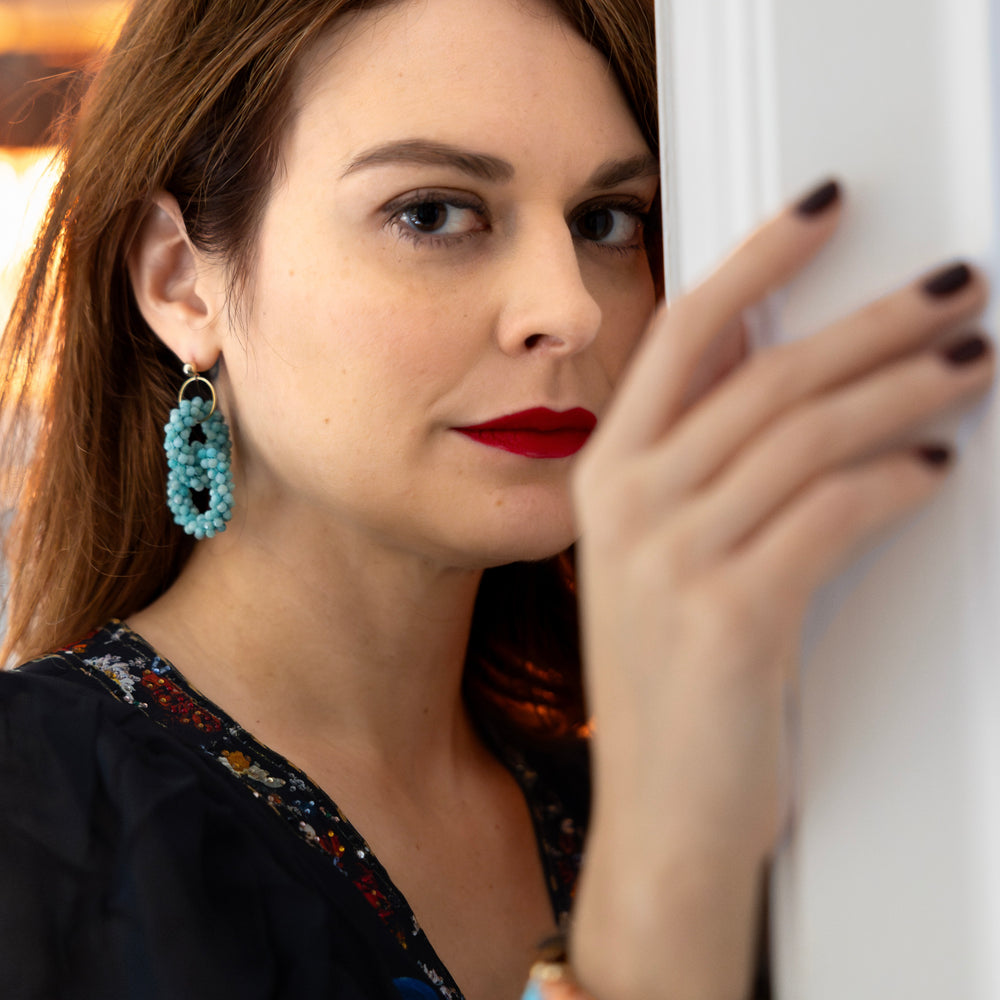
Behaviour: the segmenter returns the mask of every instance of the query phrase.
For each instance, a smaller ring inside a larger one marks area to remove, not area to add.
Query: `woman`
[[[918,432],[926,420],[983,392],[992,374],[986,343],[969,325],[986,300],[982,278],[955,265],[804,342],[765,354],[693,402],[690,391],[739,336],[739,312],[792,275],[832,234],[840,190],[830,183],[774,219],[639,340],[654,310],[656,165],[650,5],[504,0],[353,3],[265,0],[237,5],[148,0],[137,5],[68,138],[67,169],[3,347],[8,368],[24,385],[4,390],[6,418],[37,443],[14,531],[9,645],[21,660],[63,647],[2,679],[4,853],[11,877],[3,894],[4,988],[23,996],[517,996],[538,941],[557,930],[574,894],[588,802],[569,547],[578,534],[588,710],[595,716],[592,827],[569,934],[572,974],[597,998],[741,996],[752,972],[760,875],[782,821],[778,769],[782,700],[807,596],[854,546],[928,497],[941,480],[949,449]],[[232,490],[224,431],[189,399],[208,392],[232,435]],[[35,357],[55,365],[48,393],[20,374]],[[195,500],[183,469],[204,459],[213,476]],[[185,422],[201,424],[211,455],[187,443]],[[170,409],[171,483],[160,448]]]

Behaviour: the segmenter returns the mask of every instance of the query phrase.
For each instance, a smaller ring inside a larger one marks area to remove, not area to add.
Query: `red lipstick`
[[[454,429],[479,443],[526,457],[544,459],[563,458],[574,454],[583,447],[597,423],[595,415],[586,409],[576,408],[563,412],[558,412],[545,408],[533,408],[497,418],[480,424]]]

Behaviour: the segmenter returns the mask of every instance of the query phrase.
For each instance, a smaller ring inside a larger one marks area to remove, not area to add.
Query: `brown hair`
[[[201,251],[226,257],[237,303],[246,286],[257,228],[277,165],[300,55],[337,17],[399,0],[138,0],[67,128],[62,150],[65,163],[0,347],[0,438],[3,447],[0,498],[16,512],[4,543],[10,578],[3,663],[14,654],[22,658],[70,643],[113,616],[126,617],[149,603],[174,582],[193,545],[166,509],[162,428],[177,392],[177,362],[144,322],[131,295],[124,256],[155,191],[165,189],[177,198],[192,241]],[[546,727],[573,728],[583,720],[571,573],[566,557],[487,571],[476,612],[470,656],[470,698],[510,719],[537,705],[549,706]],[[652,0],[552,0],[572,26],[608,58],[651,148],[657,149]]]

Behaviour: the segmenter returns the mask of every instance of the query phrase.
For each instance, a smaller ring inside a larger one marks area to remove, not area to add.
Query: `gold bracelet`
[[[542,947],[542,957],[534,963],[530,970],[528,983],[521,1000],[593,1000],[575,980],[567,960],[564,940],[559,938]]]

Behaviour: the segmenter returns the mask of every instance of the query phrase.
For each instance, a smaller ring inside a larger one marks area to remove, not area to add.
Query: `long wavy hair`
[[[3,543],[7,570],[6,629],[0,665],[68,644],[112,617],[125,617],[147,605],[173,583],[191,552],[192,541],[173,523],[164,501],[166,472],[161,446],[162,428],[176,393],[176,360],[143,321],[131,292],[124,257],[155,192],[163,188],[177,198],[193,245],[228,261],[235,303],[247,288],[256,235],[277,165],[301,53],[345,14],[402,0],[138,0],[78,106],[67,115],[60,144],[63,166],[0,347],[0,504],[13,512]],[[571,557],[567,554],[546,561],[487,570],[476,607],[466,675],[466,694],[478,712],[522,733],[571,734],[584,722]],[[652,0],[549,0],[571,26],[607,59],[652,150],[657,148]],[[654,262],[660,238],[650,233]]]

